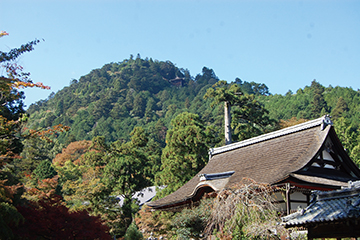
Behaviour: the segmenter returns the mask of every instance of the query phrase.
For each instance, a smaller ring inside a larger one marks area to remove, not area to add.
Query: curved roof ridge
[[[255,137],[248,139],[235,143],[219,147],[210,149],[209,152],[210,158],[214,155],[229,151],[247,146],[264,141],[275,138],[293,133],[311,128],[317,126],[321,126],[322,124],[322,131],[326,126],[327,125],[332,125],[331,119],[330,118],[328,114],[317,119],[311,120],[304,123],[292,126],[276,131],[265,134]]]

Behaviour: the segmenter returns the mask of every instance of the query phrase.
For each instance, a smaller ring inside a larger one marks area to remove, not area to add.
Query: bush
[[[139,230],[135,222],[132,222],[130,226],[128,228],[125,234],[124,239],[125,240],[142,240],[144,239],[142,234]]]
[[[178,239],[202,239],[204,230],[207,224],[208,217],[209,219],[212,200],[210,199],[205,199],[201,201],[200,206],[187,209],[185,209],[181,212],[175,215],[172,222],[172,226],[175,233]]]

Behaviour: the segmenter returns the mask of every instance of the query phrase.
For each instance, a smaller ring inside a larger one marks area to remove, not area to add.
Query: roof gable
[[[344,149],[341,144],[335,132],[334,128],[330,128],[327,136],[321,147],[315,156],[301,169],[295,172],[291,175],[303,175],[310,176],[327,178],[332,180],[337,181],[343,182],[343,186],[348,180],[356,180],[360,178],[360,173],[359,169],[355,164],[349,157]]]

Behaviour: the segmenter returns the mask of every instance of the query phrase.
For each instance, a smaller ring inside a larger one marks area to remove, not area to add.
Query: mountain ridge
[[[186,111],[198,114],[207,125],[213,124],[220,129],[222,125],[222,106],[210,107],[210,100],[204,100],[203,96],[208,88],[220,80],[214,71],[204,66],[202,72],[193,77],[187,69],[179,68],[170,61],[160,61],[147,58],[141,59],[138,55],[136,59],[132,58],[116,63],[109,63],[98,69],[94,69],[88,74],[83,76],[78,80],[72,80],[71,84],[56,93],[51,94],[46,100],[42,100],[30,105],[27,111],[30,116],[28,126],[34,129],[51,127],[60,123],[72,127],[69,132],[60,134],[58,140],[63,143],[78,140],[90,140],[94,137],[104,135],[108,143],[118,140],[128,141],[130,133],[135,126],[141,126],[148,130],[151,135],[164,145],[165,134],[171,119],[180,113]],[[247,82],[237,78],[230,84],[239,84],[244,93],[255,95],[257,100],[261,102],[269,112],[270,117],[279,121],[280,119],[287,120],[293,117],[308,119],[313,119],[325,114],[333,114],[335,118],[342,116],[348,119],[353,127],[357,129],[359,125],[359,117],[360,93],[350,88],[334,87],[330,86],[325,88],[314,80],[311,85],[298,90],[295,94],[290,91],[284,95],[277,94],[272,95],[264,83]]]

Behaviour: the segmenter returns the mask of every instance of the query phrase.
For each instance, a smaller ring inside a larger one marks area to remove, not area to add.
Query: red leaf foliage
[[[63,240],[67,239],[71,240],[80,239],[92,239],[111,240],[108,227],[102,223],[100,217],[90,216],[86,210],[73,212],[69,212],[69,208],[60,203],[62,198],[58,197],[45,201],[41,200],[37,202],[32,202],[27,205],[17,207],[18,211],[22,214],[25,219],[23,223],[18,225],[17,227],[13,227],[13,232],[16,236],[16,239],[30,239],[28,240],[42,239]]]

